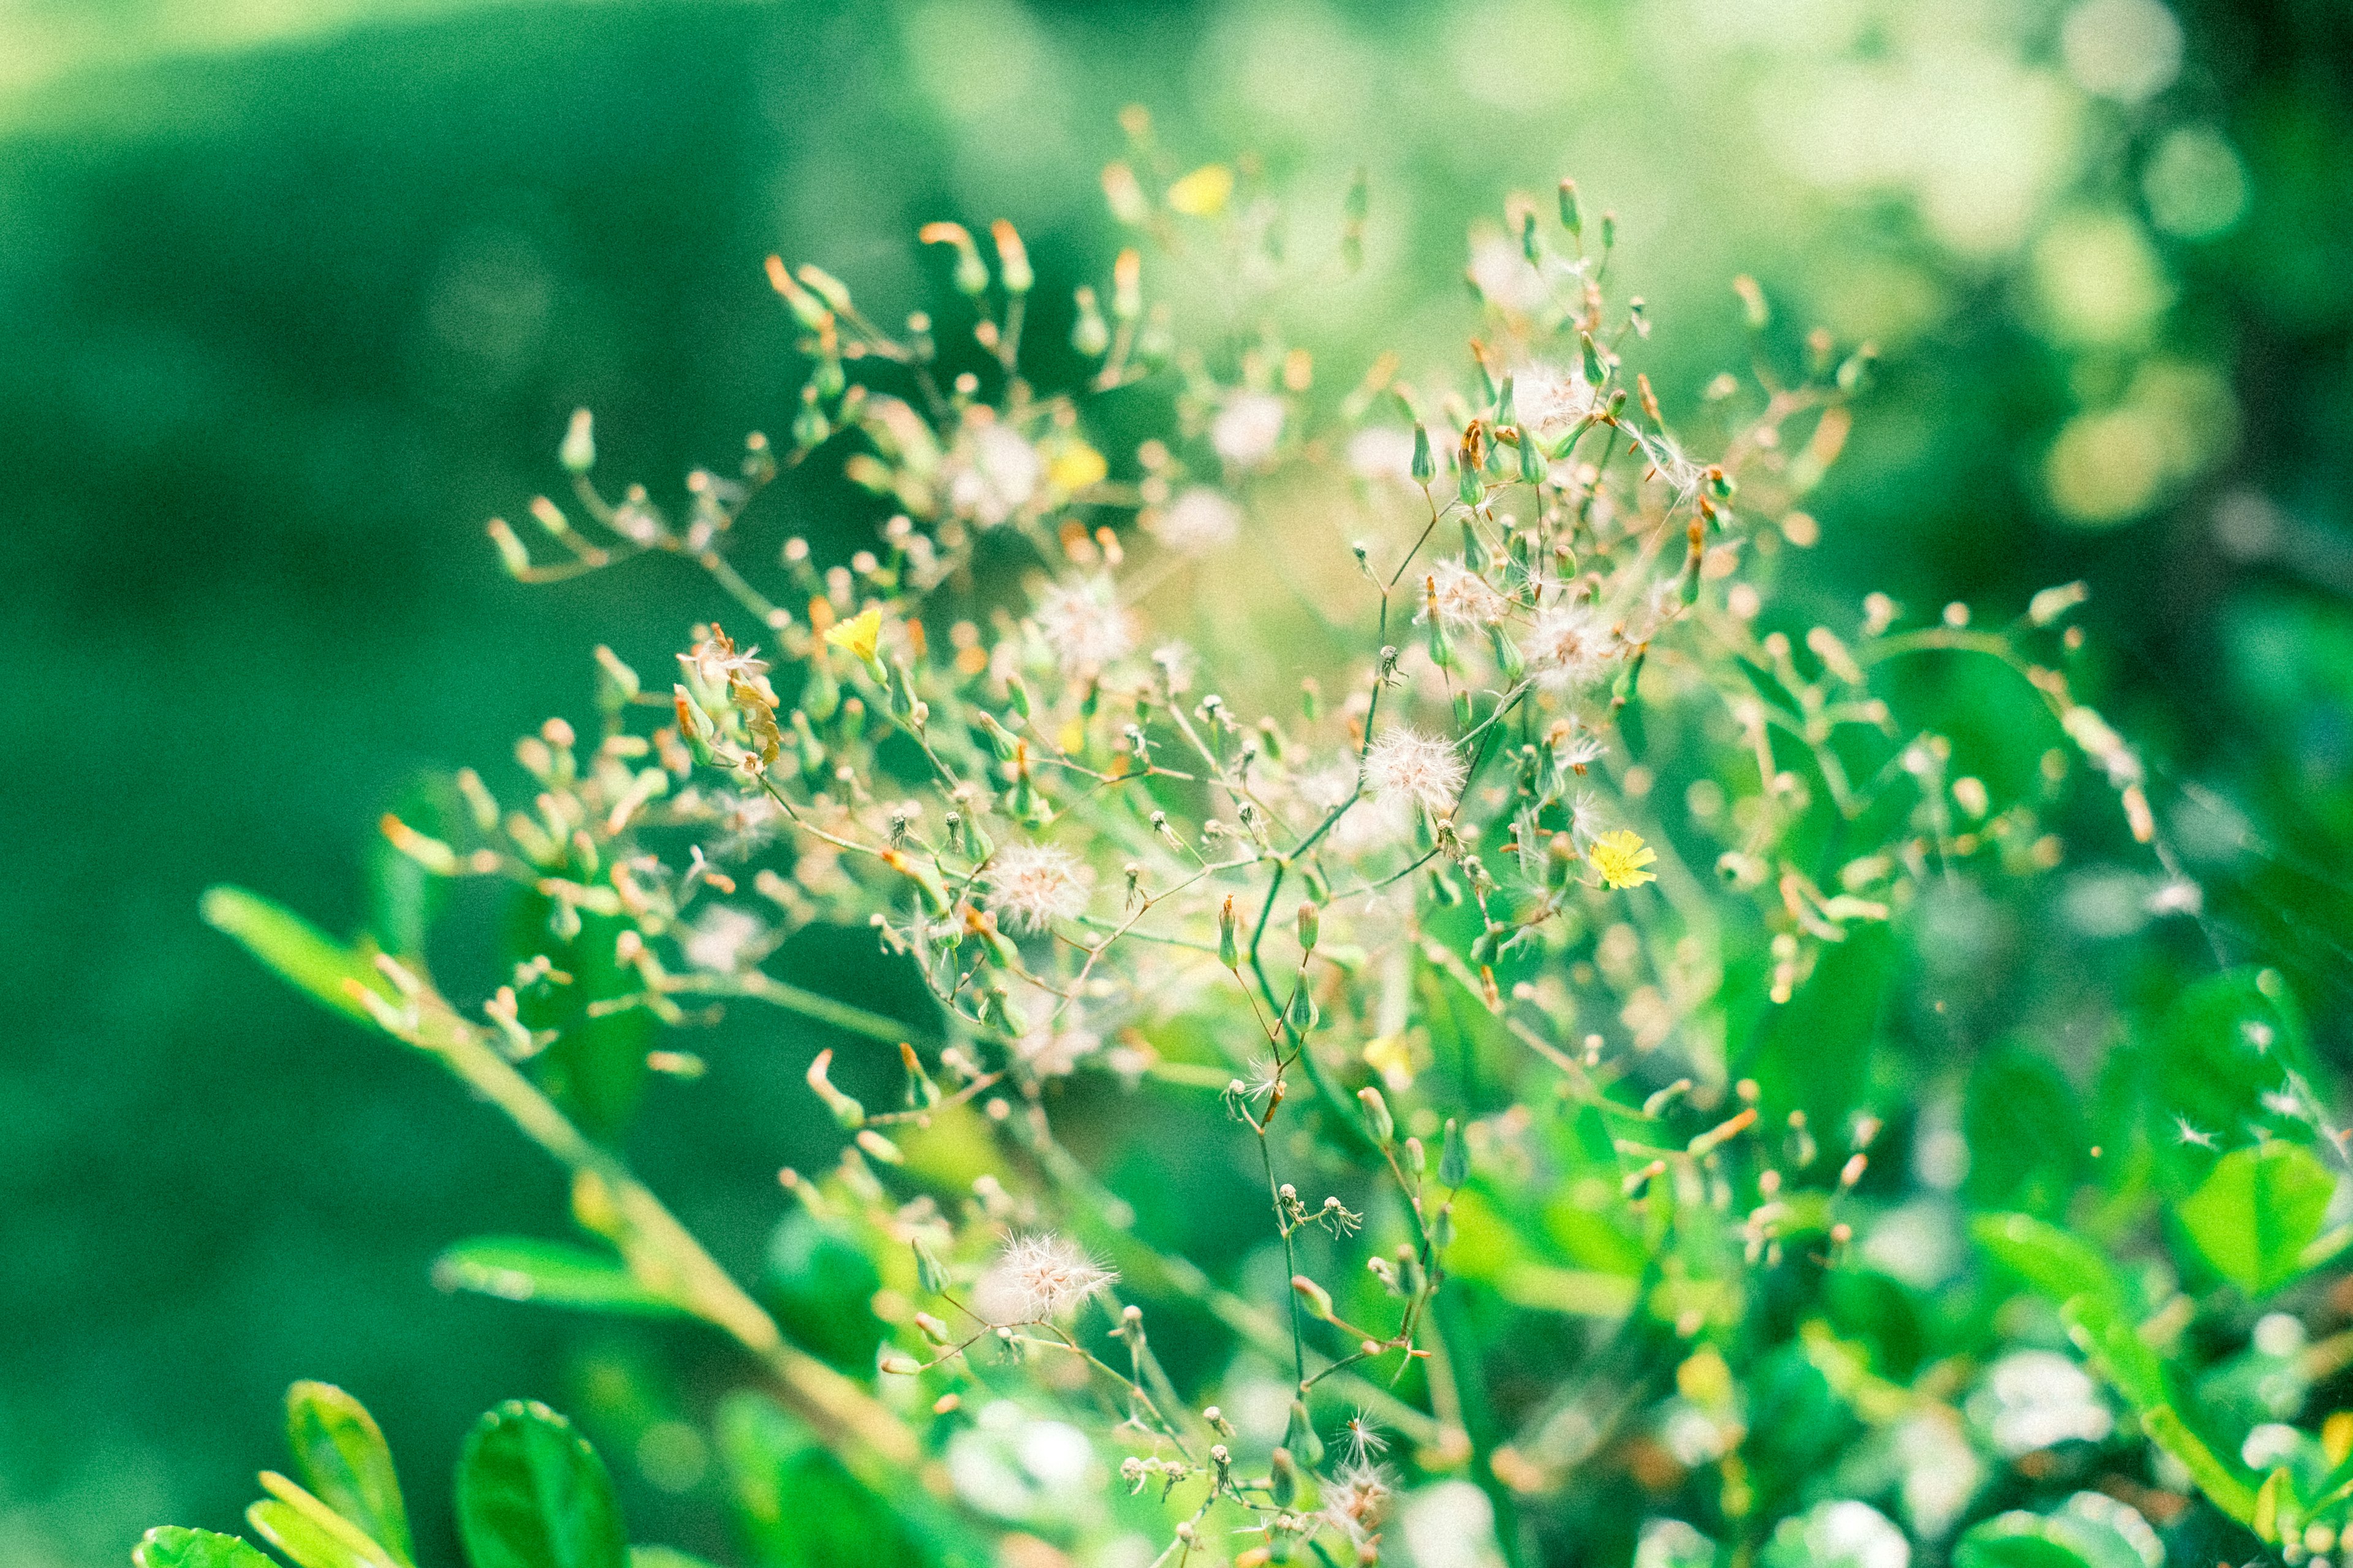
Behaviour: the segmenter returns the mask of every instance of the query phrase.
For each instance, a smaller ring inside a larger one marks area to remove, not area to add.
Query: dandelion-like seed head
[[[1424,607],[1417,614],[1417,622],[1425,621],[1434,613],[1440,624],[1449,629],[1460,631],[1481,628],[1500,622],[1509,611],[1509,602],[1481,575],[1460,560],[1440,561],[1425,578]]]
[[[1116,1272],[1103,1268],[1071,1239],[1049,1232],[1014,1237],[974,1289],[973,1310],[985,1321],[1000,1326],[1049,1321],[1073,1309],[1117,1279]]]
[[[1213,419],[1208,432],[1212,447],[1227,461],[1244,468],[1261,466],[1272,456],[1280,441],[1287,415],[1282,399],[1265,392],[1245,391],[1233,395]]]
[[[1516,370],[1514,376],[1514,407],[1523,426],[1547,440],[1558,438],[1592,413],[1596,405],[1595,393],[1579,368],[1563,369],[1540,361]]]
[[[722,633],[696,643],[690,655],[697,674],[707,683],[715,687],[725,687],[735,679],[757,686],[769,668],[768,662],[759,658],[757,646],[738,647]]]
[[[1029,842],[1008,844],[998,850],[987,875],[994,910],[1003,923],[1016,930],[1034,933],[1043,931],[1057,919],[1072,919],[1085,910],[1093,878],[1092,870],[1071,852],[1057,846]]]
[[[1034,620],[1056,656],[1065,674],[1076,676],[1097,671],[1131,653],[1135,646],[1135,623],[1130,613],[1118,603],[1114,585],[1104,576],[1051,584],[1039,596]]]
[[[1601,619],[1588,607],[1561,605],[1541,611],[1536,616],[1525,643],[1525,652],[1540,680],[1547,689],[1565,693],[1578,691],[1600,679],[1615,656],[1614,641]]]
[[[690,926],[685,927],[681,935],[681,950],[689,963],[701,970],[721,973],[738,973],[766,952],[767,926],[753,913],[732,905],[712,904]]]
[[[1402,725],[1388,730],[1372,745],[1365,763],[1365,781],[1378,797],[1414,800],[1433,813],[1451,810],[1467,778],[1467,766],[1450,742]]]
[[[965,430],[948,461],[947,496],[955,510],[986,528],[1001,525],[1027,507],[1036,496],[1045,474],[1045,463],[1027,438],[994,418],[975,419]]]
[[[1393,1491],[1392,1478],[1385,1467],[1353,1459],[1340,1468],[1323,1487],[1323,1518],[1359,1547],[1374,1536]]]
[[[1099,1035],[1068,1019],[1036,1026],[1016,1042],[1016,1050],[1031,1072],[1040,1078],[1065,1077],[1074,1072],[1081,1061],[1100,1052],[1103,1042]]]
[[[1388,1443],[1365,1410],[1360,1408],[1352,1413],[1344,1426],[1343,1440],[1347,1451],[1349,1466],[1362,1466],[1387,1451]]]
[[[1150,529],[1164,546],[1181,553],[1198,555],[1231,542],[1240,533],[1243,517],[1239,507],[1222,492],[1203,486],[1185,490],[1154,518]]]
[[[1354,434],[1347,446],[1345,456],[1348,468],[1357,477],[1369,480],[1388,480],[1411,485],[1414,439],[1410,431],[1390,426],[1368,426]]]

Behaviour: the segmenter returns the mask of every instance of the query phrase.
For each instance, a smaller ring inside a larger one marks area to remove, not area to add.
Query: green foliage
[[[459,1467],[457,1512],[459,1532],[472,1568],[628,1568],[626,1541],[610,1476],[593,1447],[565,1417],[537,1403],[511,1401],[486,1414],[468,1436]]]
[[[2140,750],[2084,699],[2072,584],[1989,629],[1968,609],[1823,611],[1789,581],[1819,527],[1799,507],[1842,446],[1873,352],[1817,332],[1792,353],[1755,282],[1736,287],[1757,340],[1746,376],[1720,376],[1704,450],[1672,430],[1637,354],[1652,318],[1614,294],[1614,226],[1564,187],[1558,234],[1516,201],[1510,253],[1472,252],[1479,333],[1456,381],[1398,382],[1394,358],[1331,374],[1285,334],[1276,300],[1324,264],[1279,234],[1253,169],[1175,163],[1137,121],[1103,187],[1138,243],[1073,295],[1072,359],[1035,344],[1037,274],[1014,227],[926,226],[955,298],[891,331],[826,270],[768,265],[808,370],[793,422],[669,504],[603,479],[586,410],[560,448],[571,499],[531,502],[544,544],[490,527],[512,575],[553,583],[663,553],[699,566],[762,642],[697,622],[664,683],[600,647],[594,728],[552,718],[516,746],[524,810],[468,770],[382,836],[439,888],[378,874],[382,953],[343,948],[251,896],[216,892],[207,913],[295,984],[440,1062],[569,1173],[574,1220],[610,1250],[491,1237],[443,1255],[446,1286],[592,1310],[701,1319],[756,1363],[776,1397],[732,1391],[710,1413],[736,1526],[762,1567],[967,1565],[1048,1544],[1086,1557],[1140,1535],[1179,1568],[1205,1541],[1255,1536],[1250,1561],[1376,1562],[1414,1519],[1518,1565],[1638,1531],[1644,1562],[1895,1568],[1919,1542],[1968,1568],[2159,1568],[2153,1515],[2302,1558],[2336,1551],[2353,1507],[2353,1417],[2307,1432],[2296,1281],[2344,1244],[2321,1235],[2344,1158],[2327,1075],[2275,970],[2239,969],[2112,1006],[2099,1034],[2133,1048],[2086,1067],[2077,1033],[1968,1000],[1969,975],[2057,897],[2200,913]],[[727,1007],[772,1007],[836,1043],[797,1052],[803,1118],[834,1136],[815,1173],[791,1169],[757,1290],[742,1289],[617,1152],[648,1092],[712,1065],[665,1042]],[[543,1405],[503,1405],[473,1431],[458,1471],[457,1523],[472,1568],[630,1568],[613,1481],[587,1442]],[[374,1425],[322,1394],[299,1404],[295,1442],[319,1496],[272,1475],[251,1521],[301,1568],[401,1568],[407,1530]],[[768,567],[743,544],[771,487],[816,466],[875,499],[875,547],[833,563],[793,538]],[[866,936],[914,1007],[767,969],[790,942]],[[1190,340],[1143,287],[1208,248],[1246,326]],[[1305,658],[1252,657],[1247,605],[1283,578],[1314,586],[1323,640]],[[431,906],[476,886],[506,922],[488,979],[427,949]],[[1106,1151],[1164,1134],[1192,1161],[1172,1191]]]
[[[2220,1159],[2205,1180],[2173,1211],[2201,1256],[2219,1272],[2253,1297],[2269,1293],[2303,1273],[2305,1252],[2318,1235],[2337,1181],[2311,1152],[2298,1145],[2276,1143],[2234,1151]]]
[[[447,1248],[434,1265],[435,1279],[446,1289],[469,1290],[505,1300],[585,1310],[667,1317],[681,1315],[682,1309],[671,1299],[646,1288],[617,1257],[575,1245],[520,1237],[480,1237]]]
[[[147,1531],[132,1554],[137,1568],[273,1568],[270,1558],[241,1539],[206,1531],[163,1525]]]
[[[414,1563],[411,1534],[397,1479],[384,1436],[368,1412],[345,1391],[320,1382],[301,1382],[288,1392],[288,1443],[301,1479],[326,1507],[353,1522],[404,1563]]]

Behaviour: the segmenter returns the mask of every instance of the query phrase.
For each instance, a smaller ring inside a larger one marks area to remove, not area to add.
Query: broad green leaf
[[[1956,1544],[1952,1558],[1954,1568],[2094,1568],[2074,1548],[2047,1532],[2042,1519],[2031,1513],[2012,1512],[1984,1521],[1965,1533]]]
[[[484,1415],[468,1436],[459,1463],[455,1493],[459,1531],[472,1568],[627,1568],[626,1542],[611,1478],[595,1450],[566,1418],[537,1402],[509,1401]]]
[[[2243,969],[2211,977],[2189,988],[2169,1006],[2154,1030],[2146,1111],[2148,1138],[2160,1155],[2160,1169],[2177,1194],[2204,1179],[2209,1158],[2184,1132],[2229,1138],[2251,1124],[2274,1140],[2305,1144],[2315,1135],[2310,1122],[2264,1098],[2310,1080],[2313,1068],[2299,1015],[2275,973]]]
[[[533,1058],[529,1070],[585,1131],[609,1141],[626,1126],[642,1098],[649,1072],[645,1059],[660,1027],[653,1013],[638,1006],[603,1012],[598,1005],[639,994],[645,984],[639,973],[616,961],[617,942],[629,922],[610,915],[585,914],[578,933],[561,942],[550,931],[554,904],[534,890],[520,894],[510,911],[507,947],[518,963],[543,953],[573,981],[567,985],[533,987],[522,994],[520,1020],[527,1029],[557,1031],[557,1039]]]
[[[2067,1230],[2024,1214],[1987,1214],[1971,1220],[1970,1236],[1996,1262],[2018,1276],[2039,1293],[2058,1303],[2086,1296],[2113,1309],[2122,1309],[2125,1288],[2105,1255]]]
[[[2060,1510],[2047,1516],[2021,1511],[2008,1512],[1973,1527],[1956,1543],[1952,1556],[1953,1568],[2162,1568],[2161,1550],[2154,1566],[2143,1553],[2157,1545],[2154,1534],[2137,1514],[2119,1504],[2104,1513],[2087,1497],[2104,1504],[2112,1500],[2084,1493]]]
[[[2055,1065],[2031,1051],[2014,1047],[1992,1051],[1981,1058],[1969,1079],[1963,1121],[1970,1155],[1967,1193],[1978,1205],[2054,1215],[2063,1207],[2086,1162],[2088,1141],[2072,1087]]]
[[[2214,1269],[2250,1295],[2262,1296],[2297,1277],[2303,1271],[2302,1254],[2319,1233],[2336,1184],[2333,1176],[2310,1150],[2298,1145],[2274,1142],[2225,1154],[2194,1193],[2177,1206],[2176,1215],[2201,1256]]]
[[[628,1568],[713,1568],[706,1561],[673,1548],[659,1546],[634,1546],[629,1549]]]
[[[300,916],[259,895],[224,884],[206,890],[199,905],[203,920],[234,940],[279,977],[328,1008],[372,1026],[374,1020],[365,1006],[352,994],[346,983],[353,982],[390,999],[390,988],[364,950],[336,942]]]
[[[149,1530],[132,1550],[132,1560],[137,1568],[278,1568],[266,1554],[239,1537],[177,1526],[164,1526]]]
[[[271,1496],[257,1501],[248,1509],[248,1521],[270,1544],[305,1568],[402,1568],[394,1555],[360,1528],[294,1482],[274,1472],[263,1472],[259,1480]]]
[[[746,1535],[761,1560],[776,1568],[829,1568],[847,1563],[864,1568],[939,1568],[991,1562],[987,1544],[939,1508],[911,1475],[878,1478],[877,1483],[900,1489],[888,1498],[853,1475],[792,1415],[763,1395],[746,1393],[731,1395],[718,1408],[716,1443]]]
[[[1845,942],[1825,947],[1813,973],[1788,1003],[1766,1015],[1751,1072],[1762,1087],[1765,1111],[1777,1121],[1792,1110],[1804,1110],[1813,1127],[1831,1137],[1858,1101],[1870,1077],[1873,1045],[1879,1035],[1883,1005],[1892,980],[1895,955],[1893,938],[1883,925],[1853,929]]]
[[[771,1237],[764,1276],[765,1296],[788,1336],[845,1371],[860,1375],[870,1372],[887,1330],[870,1305],[882,1281],[871,1258],[853,1237],[821,1220],[803,1204],[789,1208]]]
[[[445,1289],[472,1291],[505,1300],[575,1309],[652,1316],[683,1315],[681,1308],[639,1283],[615,1255],[585,1247],[527,1237],[480,1237],[462,1242],[448,1249],[434,1262],[434,1279]]]
[[[375,1421],[353,1396],[332,1384],[307,1381],[295,1383],[288,1391],[288,1435],[297,1470],[312,1493],[406,1563],[414,1563],[414,1551],[399,1486],[388,1447]]]

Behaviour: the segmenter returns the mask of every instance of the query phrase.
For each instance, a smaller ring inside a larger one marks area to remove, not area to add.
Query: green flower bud
[[[596,458],[592,412],[583,406],[573,413],[559,451],[560,463],[574,475],[584,475],[593,468]]]
[[[1357,1092],[1367,1129],[1376,1142],[1386,1146],[1394,1137],[1396,1125],[1384,1098],[1377,1088],[1367,1086]]]
[[[1451,1118],[1444,1124],[1439,1175],[1441,1184],[1451,1188],[1460,1188],[1467,1183],[1471,1170],[1467,1143],[1457,1120]]]

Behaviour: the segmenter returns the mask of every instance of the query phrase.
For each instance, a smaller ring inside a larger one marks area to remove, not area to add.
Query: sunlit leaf
[[[353,982],[390,998],[390,988],[363,950],[336,942],[300,916],[265,898],[237,887],[219,885],[206,890],[199,906],[204,921],[244,946],[260,963],[295,988],[332,1010],[363,1023],[374,1023],[365,1006],[350,993],[347,983]]]
[[[137,1568],[278,1568],[268,1555],[238,1537],[177,1526],[165,1526],[149,1530],[133,1549],[132,1560]]]
[[[681,1315],[681,1308],[639,1283],[617,1257],[581,1247],[526,1237],[480,1237],[462,1242],[446,1250],[434,1263],[434,1279],[445,1289],[466,1290],[509,1300],[574,1309],[646,1315]]]
[[[2318,1235],[2336,1185],[2334,1176],[2308,1148],[2274,1142],[2232,1152],[2218,1162],[2201,1185],[2174,1211],[2201,1257],[2221,1274],[2251,1295],[2263,1295],[2297,1277],[2303,1271],[2302,1254]]]
[[[508,1401],[484,1415],[468,1436],[459,1463],[456,1500],[459,1531],[472,1568],[628,1568],[626,1542],[610,1475],[594,1449],[565,1416],[536,1402]]]
[[[402,1563],[413,1563],[413,1547],[400,1489],[387,1445],[375,1421],[359,1402],[343,1390],[322,1382],[298,1382],[288,1390],[288,1435],[297,1470],[312,1493],[396,1555]]]

